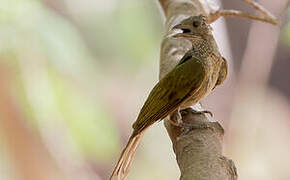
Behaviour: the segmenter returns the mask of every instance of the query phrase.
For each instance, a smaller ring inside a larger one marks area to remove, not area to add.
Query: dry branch
[[[168,121],[168,119],[164,121],[167,130],[173,144],[173,148],[176,155],[177,162],[181,172],[180,180],[208,180],[212,179],[217,180],[237,180],[237,173],[233,162],[222,155],[222,144],[223,130],[218,122],[210,122],[208,116],[192,114],[190,108],[185,111],[182,111],[183,122],[190,124],[197,129],[185,130],[181,128],[173,126]],[[159,78],[161,78],[171,70],[178,62],[184,54],[187,51],[191,48],[191,44],[187,40],[181,39],[174,39],[170,37],[170,28],[185,18],[189,16],[202,14],[206,15],[208,11],[200,1],[196,0],[184,0],[180,1],[170,0],[159,0],[160,3],[166,17],[166,32],[161,46],[160,63],[160,71]],[[197,104],[196,108],[201,108]]]
[[[211,13],[210,14],[209,19],[209,23],[211,23],[218,19],[218,18],[223,16],[224,17],[237,17],[246,18],[259,21],[266,22],[275,25],[279,24],[279,21],[274,18],[273,18],[266,16],[261,16],[253,14],[251,14],[236,10],[221,10]]]
[[[259,12],[263,14],[263,16],[255,14],[252,14],[236,10],[219,10],[210,12],[209,17],[209,23],[211,23],[213,22],[220,17],[237,17],[246,18],[259,21],[266,22],[274,25],[278,25],[279,24],[279,20],[273,15],[265,8],[257,2],[252,0],[242,0],[244,1],[254,8]]]

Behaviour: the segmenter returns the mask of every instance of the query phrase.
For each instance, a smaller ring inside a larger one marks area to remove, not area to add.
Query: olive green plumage
[[[184,38],[188,40],[192,43],[192,49],[187,52],[173,70],[171,71],[157,83],[150,93],[139,114],[137,119],[133,125],[133,132],[114,170],[110,179],[116,178],[119,180],[123,180],[127,177],[132,160],[145,129],[154,123],[166,117],[175,113],[179,113],[179,109],[184,109],[197,103],[206,96],[217,86],[223,83],[227,74],[227,64],[225,59],[220,54],[211,32],[211,27],[207,24],[204,16],[200,15],[201,16],[194,16],[186,19],[174,27],[176,29],[180,29],[184,31],[173,36],[177,38]]]
[[[198,91],[202,85],[206,80],[207,74],[208,74],[206,65],[203,61],[196,58],[194,52],[191,50],[187,52],[178,65],[162,79],[160,80],[152,90],[143,106],[137,119],[133,125],[134,132],[132,133],[137,134],[145,128],[160,119],[165,118],[169,114],[173,112],[184,102],[193,95],[198,93]]]

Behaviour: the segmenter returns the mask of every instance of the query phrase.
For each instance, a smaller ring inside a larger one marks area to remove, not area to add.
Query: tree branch
[[[173,144],[173,148],[176,155],[177,162],[181,172],[180,180],[207,180],[211,179],[220,180],[237,180],[237,173],[233,162],[222,155],[222,147],[223,129],[218,122],[210,122],[209,118],[204,115],[195,115],[190,108],[181,112],[183,122],[190,124],[194,127],[197,127],[189,130],[185,130],[179,127],[172,126],[167,119],[164,122],[166,128]],[[174,39],[170,37],[171,32],[170,31],[171,27],[175,25],[185,18],[194,15],[204,14],[205,15],[210,14],[205,4],[198,0],[158,0],[166,17],[166,32],[161,46],[160,63],[160,70],[159,77],[160,79],[171,70],[191,47],[191,43],[183,39]],[[202,110],[199,104],[193,107],[198,110]]]
[[[274,25],[278,25],[280,23],[278,19],[273,15],[265,8],[257,2],[253,0],[242,0],[244,1],[254,8],[259,12],[263,14],[263,16],[255,14],[246,13],[241,11],[235,10],[218,10],[214,12],[210,12],[208,20],[210,24],[211,23],[213,22],[217,19],[222,16],[225,17],[237,17],[246,18],[259,21],[266,22]]]
[[[279,21],[277,19],[269,17],[270,16],[261,16],[253,14],[251,14],[236,10],[218,10],[218,11],[211,13],[210,14],[208,22],[211,23],[218,19],[218,18],[222,16],[225,17],[237,17],[246,18],[259,21],[266,22],[274,25],[278,25],[279,23]]]

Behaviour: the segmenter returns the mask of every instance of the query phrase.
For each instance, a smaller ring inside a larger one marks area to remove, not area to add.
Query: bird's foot
[[[170,117],[170,123],[175,126],[182,127],[184,126],[184,123],[182,121],[182,116],[179,110],[177,110],[171,114]]]
[[[212,112],[207,110],[199,111],[192,109],[192,112],[195,114],[205,114],[203,115],[208,114],[212,117],[213,117],[213,113]]]
[[[174,126],[176,126],[182,128],[182,132],[181,136],[188,134],[191,131],[197,129],[206,129],[211,128],[210,123],[211,122],[205,122],[193,124],[189,123],[186,123],[182,121],[182,116],[180,112],[181,111],[176,111],[170,115],[170,123]],[[203,111],[199,111],[191,109],[191,112],[195,114],[209,114],[212,118],[213,114],[209,111],[205,110]]]
[[[192,125],[187,124],[182,121],[182,116],[180,112],[180,110],[177,110],[171,114],[170,117],[170,122],[172,125],[184,128],[192,128]],[[191,108],[191,112],[193,112],[195,114],[208,114],[212,117],[213,117],[213,113],[212,112],[207,110],[199,111],[192,109]],[[193,129],[195,129],[194,126]]]

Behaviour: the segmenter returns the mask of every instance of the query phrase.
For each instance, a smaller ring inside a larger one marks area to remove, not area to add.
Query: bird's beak
[[[179,24],[175,25],[172,29],[172,30],[176,30],[177,29],[183,31],[178,33],[177,33],[172,36],[173,37],[187,37],[187,36],[190,31],[189,29],[185,27],[181,24]]]
[[[181,24],[179,24],[175,25],[172,29],[174,30],[177,29],[181,29]]]
[[[182,33],[176,33],[178,34],[174,34],[172,37],[178,38],[181,37],[185,37],[187,36]]]

